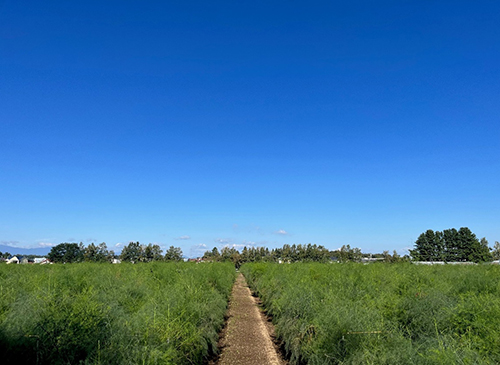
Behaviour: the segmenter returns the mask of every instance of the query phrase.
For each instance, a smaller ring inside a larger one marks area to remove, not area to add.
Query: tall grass
[[[260,295],[265,307],[273,317],[277,334],[285,343],[285,349],[294,364],[500,364],[500,268],[495,266],[417,266],[409,264],[393,265],[375,264],[371,265],[351,264],[245,264],[241,269],[253,289]]]
[[[223,324],[228,299],[235,276],[234,266],[230,264],[151,263],[134,265],[84,264],[39,266],[23,265],[0,265],[0,351],[3,363],[18,363],[22,358],[24,363],[43,364],[185,364],[200,363],[217,350],[218,333]]]

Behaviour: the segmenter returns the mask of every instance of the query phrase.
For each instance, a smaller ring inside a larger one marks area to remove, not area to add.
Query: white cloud
[[[116,242],[115,247],[120,247],[124,244],[122,243],[117,243]]]
[[[282,229],[279,230],[274,233],[281,235],[286,235],[290,234],[286,231]]]
[[[43,248],[47,247],[51,247],[56,246],[56,244],[47,242],[38,242],[37,246],[39,247],[43,247]]]
[[[179,240],[188,240],[192,238],[188,235],[183,235],[174,239]]]
[[[226,239],[218,238],[214,240],[215,242],[220,244],[223,245],[228,245],[231,241],[232,243],[232,239]]]
[[[240,250],[244,248],[246,246],[243,244],[234,244],[230,245],[226,245],[223,247],[234,248],[238,250]]]
[[[244,245],[242,246],[256,246],[257,244],[256,242],[252,241],[250,241],[244,240],[242,244]]]
[[[21,242],[17,241],[0,241],[0,244],[8,246],[15,247]]]
[[[201,244],[194,245],[190,247],[189,253],[189,257],[193,258],[202,256],[207,250],[207,245],[203,243],[199,243]]]

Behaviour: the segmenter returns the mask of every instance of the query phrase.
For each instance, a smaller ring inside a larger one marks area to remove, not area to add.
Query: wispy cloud
[[[220,238],[216,238],[214,241],[219,244],[222,245],[226,245],[232,242],[233,240],[229,238],[229,239]]]
[[[45,248],[46,247],[52,247],[57,245],[55,243],[45,242],[38,242],[37,245],[39,247]]]
[[[227,248],[233,248],[239,251],[240,251],[245,247],[249,248],[252,247],[265,247],[268,243],[268,241],[264,241],[254,242],[256,241],[243,240],[242,243],[226,243],[222,245],[222,248],[226,247]]]
[[[11,240],[13,241],[7,241],[3,240],[5,241],[0,241],[0,244],[8,246],[12,246],[13,247],[17,246],[20,242],[18,241]]]
[[[119,247],[123,246],[123,243],[119,242],[120,243],[116,243],[115,246],[115,247]]]
[[[189,252],[189,257],[199,257],[203,255],[206,252],[208,248],[206,244],[202,243],[199,244],[191,246]]]
[[[269,242],[265,240],[264,241],[260,241],[254,242],[256,241],[249,241],[245,240],[242,242],[243,246],[252,247],[263,247],[268,246]]]
[[[188,240],[192,238],[188,235],[183,235],[174,239],[179,240]]]
[[[273,233],[276,233],[274,234],[284,235],[288,235],[289,233],[283,229],[281,229],[279,230]]]
[[[233,248],[237,249],[235,250],[240,250],[244,248],[246,246],[243,244],[233,244],[229,245],[225,245],[224,247]]]

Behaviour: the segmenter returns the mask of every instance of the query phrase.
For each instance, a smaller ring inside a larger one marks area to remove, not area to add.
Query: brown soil
[[[273,330],[272,325],[258,307],[259,299],[253,297],[243,275],[239,274],[232,291],[228,314],[229,318],[227,324],[220,341],[222,352],[218,360],[215,364],[222,365],[263,365],[267,364],[280,365],[285,365],[286,363],[281,357],[277,350],[277,346],[272,342]]]

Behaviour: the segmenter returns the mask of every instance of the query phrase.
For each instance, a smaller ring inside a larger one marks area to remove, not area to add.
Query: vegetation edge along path
[[[277,352],[270,335],[268,328],[264,322],[263,315],[260,310],[255,299],[252,295],[245,278],[240,272],[233,287],[228,313],[228,320],[226,328],[221,339],[220,344],[222,351],[217,364],[222,365],[236,364],[241,365],[260,365],[264,364],[281,365],[286,364]]]

